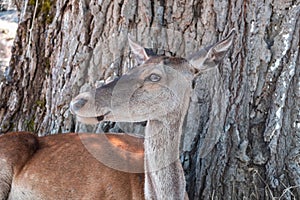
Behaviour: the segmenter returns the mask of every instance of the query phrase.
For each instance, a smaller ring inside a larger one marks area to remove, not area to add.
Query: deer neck
[[[144,143],[145,149],[145,156],[144,160],[145,170],[145,195],[146,199],[183,199],[185,192],[185,182],[184,173],[179,158],[179,149],[182,132],[182,127],[184,119],[185,110],[181,110],[170,114],[165,119],[159,120],[152,120],[148,121],[145,134],[145,139]]]

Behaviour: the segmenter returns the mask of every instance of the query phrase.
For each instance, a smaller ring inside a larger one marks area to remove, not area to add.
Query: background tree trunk
[[[229,1],[200,0],[192,1],[153,1],[119,0],[114,1],[88,0],[26,0],[17,2],[21,9],[19,26],[13,50],[13,54],[5,81],[0,84],[0,113],[1,133],[13,130],[26,130],[33,131],[40,135],[54,134],[59,132],[84,131],[97,132],[119,130],[139,133],[143,131],[144,123],[128,124],[103,123],[98,126],[86,126],[77,122],[69,111],[69,102],[80,92],[86,91],[122,74],[133,65],[126,36],[130,34],[141,44],[157,53],[185,57],[201,47],[212,44],[224,37],[234,27],[237,32],[233,48],[219,68],[203,74],[196,80],[184,131],[181,157],[186,174],[188,192],[191,199],[273,199],[277,197],[283,199],[300,199],[300,97],[299,56],[300,8],[299,1],[286,0],[248,1],[239,0]]]

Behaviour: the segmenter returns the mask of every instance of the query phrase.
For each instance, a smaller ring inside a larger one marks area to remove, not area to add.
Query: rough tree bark
[[[159,54],[175,55],[185,57],[200,47],[212,44],[226,35],[230,29],[236,28],[237,34],[233,48],[219,68],[203,74],[195,81],[193,94],[185,126],[181,157],[186,174],[188,192],[191,199],[300,199],[300,97],[299,56],[300,8],[299,1],[287,0],[245,1],[241,0],[227,1],[222,0],[190,1],[154,1],[118,0],[114,1],[78,0],[27,0],[18,2],[21,9],[19,28],[13,50],[13,54],[5,81],[0,84],[0,113],[1,133],[13,130],[30,130],[42,135],[73,131],[90,131],[97,132],[123,129],[127,131],[142,132],[144,124],[133,125],[105,123],[95,127],[78,124],[69,111],[69,101],[80,92],[85,91],[124,73],[133,65],[126,38],[129,33],[144,46]]]

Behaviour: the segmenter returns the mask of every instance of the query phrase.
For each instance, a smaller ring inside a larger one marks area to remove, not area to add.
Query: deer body
[[[130,167],[143,171],[143,140],[125,135],[108,135],[112,146],[102,143],[106,139],[102,135],[86,134],[60,134],[56,136],[37,137],[29,133],[12,133],[7,135],[5,143],[0,136],[0,142],[8,147],[19,148],[19,156],[13,148],[6,151],[7,160],[2,154],[1,158],[6,159],[7,163],[0,166],[17,166],[12,169],[13,172],[6,172],[8,181],[0,177],[1,182],[11,183],[11,187],[10,192],[5,195],[0,193],[0,199],[23,200],[64,199],[128,199],[144,199],[144,173],[130,173],[119,171],[104,165],[87,151],[83,144],[82,140],[90,140],[92,146],[97,143],[93,150],[112,155],[113,145],[116,145],[120,148],[129,150],[136,153],[135,160]],[[15,165],[18,161],[21,165],[19,166]],[[23,158],[24,156],[24,163],[20,162]],[[0,191],[4,189],[1,186]],[[1,167],[0,171],[4,170]]]
[[[110,134],[63,134],[38,138],[29,133],[11,133],[0,137],[0,199],[124,199],[182,200],[188,198],[185,189],[185,180],[183,171],[179,158],[179,147],[183,123],[188,108],[192,87],[192,81],[199,72],[215,67],[222,60],[232,43],[234,30],[226,38],[209,48],[203,49],[188,59],[160,56],[149,57],[143,47],[129,40],[131,48],[140,64],[118,79],[94,90],[80,94],[71,101],[70,108],[71,112],[83,123],[96,123],[100,121],[133,122],[147,121],[146,131],[143,139],[124,134],[120,135]]]

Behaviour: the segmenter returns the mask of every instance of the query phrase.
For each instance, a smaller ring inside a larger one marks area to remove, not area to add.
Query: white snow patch
[[[283,32],[279,33],[282,34],[282,38],[285,40],[283,40],[284,48],[282,52],[282,53],[281,57],[276,60],[274,64],[274,66],[273,64],[270,68],[271,71],[275,71],[279,66],[282,59],[286,54],[290,46],[290,37],[291,37],[290,33],[292,32],[291,28],[290,28],[288,33],[284,34],[281,33]],[[291,19],[290,22],[291,24]]]
[[[282,107],[279,107],[276,112],[275,115],[276,113],[276,117],[280,119],[282,114]],[[277,122],[276,126],[277,128],[277,124],[278,124]],[[279,127],[280,127],[280,126],[279,125]]]
[[[251,23],[250,33],[253,33],[255,30],[255,24],[253,20]]]
[[[278,67],[280,63],[281,59],[282,58],[278,59],[277,59],[274,64],[274,66],[273,64],[270,68],[271,71],[275,71]]]
[[[282,36],[284,39],[283,44],[284,42],[284,49],[282,53],[282,56],[285,56],[287,52],[287,51],[289,48],[289,41],[290,35],[288,32],[287,34],[283,34]]]
[[[8,103],[8,107],[10,111],[14,111],[16,108],[18,101],[18,96],[16,91],[14,90],[11,94],[9,99],[7,103]]]

